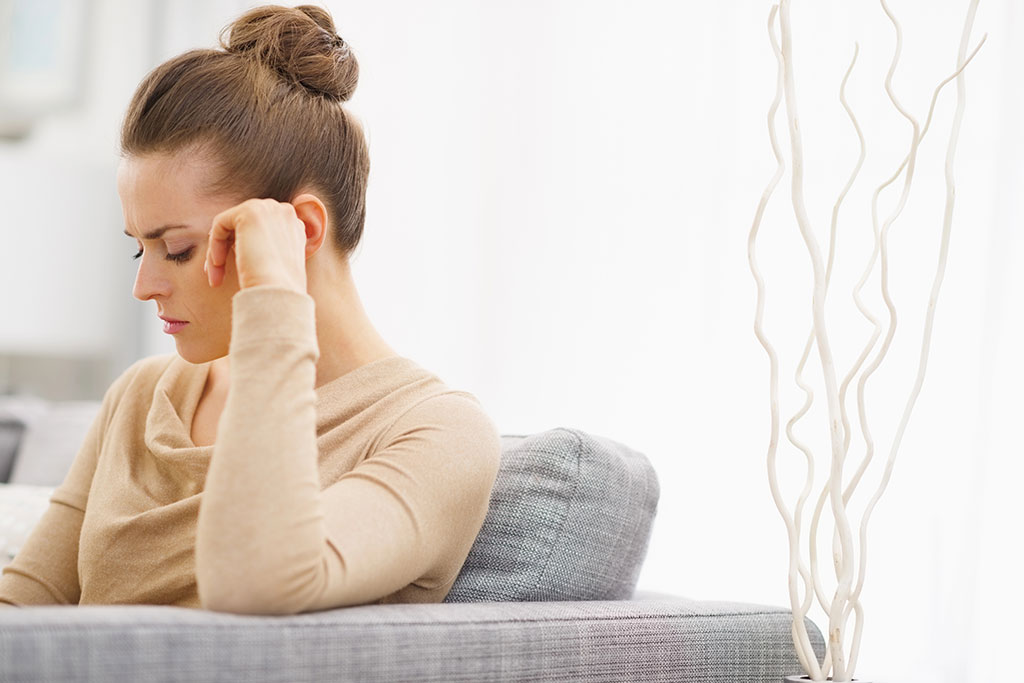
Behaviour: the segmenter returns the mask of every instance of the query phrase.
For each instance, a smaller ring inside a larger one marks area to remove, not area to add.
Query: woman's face
[[[153,320],[174,337],[178,354],[191,363],[203,363],[228,355],[231,327],[231,298],[239,289],[233,257],[229,256],[223,283],[214,289],[210,286],[203,268],[212,219],[220,212],[239,203],[236,199],[207,197],[202,191],[212,174],[211,164],[194,154],[178,153],[170,155],[129,156],[122,159],[118,168],[117,183],[125,221],[125,231],[135,243],[139,263],[133,293],[140,301],[153,300],[156,305],[156,314],[165,321]]]

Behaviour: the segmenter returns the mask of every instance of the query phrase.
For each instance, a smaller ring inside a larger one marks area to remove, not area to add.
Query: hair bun
[[[348,44],[337,34],[332,17],[325,9],[311,5],[303,5],[293,8],[271,5],[266,5],[249,10],[221,31],[220,44],[226,51],[250,57],[275,70],[285,78],[307,89],[341,101],[347,101],[355,90],[358,79],[358,64]]]

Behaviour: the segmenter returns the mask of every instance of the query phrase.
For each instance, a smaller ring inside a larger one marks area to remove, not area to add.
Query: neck
[[[326,252],[307,262],[307,290],[314,300],[318,344],[320,355],[316,368],[316,388],[373,361],[399,355],[385,341],[372,325],[359,298],[348,261]],[[228,387],[230,361],[227,355],[212,362],[209,384]]]
[[[385,341],[371,323],[359,298],[348,261],[322,249],[318,255],[307,262],[307,288],[316,305],[316,324],[320,356],[317,366],[316,383],[317,387],[375,360],[399,355]]]

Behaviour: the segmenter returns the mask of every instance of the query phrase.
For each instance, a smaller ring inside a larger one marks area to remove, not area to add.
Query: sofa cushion
[[[49,499],[55,487],[11,484],[0,484],[0,569],[10,563],[16,553],[44,514],[49,505]]]
[[[289,616],[239,615],[168,606],[127,605],[40,606],[22,610],[0,608],[0,681],[23,681],[125,683],[256,681],[320,682],[327,681],[394,682],[621,681],[671,681],[675,683],[780,683],[785,675],[802,673],[791,636],[792,614],[785,608],[732,602],[702,601],[657,594],[638,600],[462,604],[391,604],[347,607]],[[818,661],[825,655],[825,639],[809,618],[805,622]]]
[[[0,482],[7,482],[10,476],[18,446],[24,429],[24,423],[17,418],[0,414]]]
[[[41,486],[57,486],[63,481],[101,405],[99,401],[47,401],[46,410],[26,421],[26,427],[9,480],[12,483]]]
[[[0,394],[0,482],[8,482],[13,472],[15,462],[28,425],[44,414],[48,408],[48,402],[36,396],[23,394]]]
[[[596,600],[628,599],[632,595],[645,554],[660,492],[656,475],[645,456],[617,442],[574,429],[557,428],[529,436],[502,435],[502,461],[492,493],[489,511],[461,571],[445,602]]]

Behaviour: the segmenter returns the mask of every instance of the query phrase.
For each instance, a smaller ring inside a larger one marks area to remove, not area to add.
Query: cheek
[[[216,288],[210,286],[207,274],[203,269],[204,257],[196,259],[197,264],[189,263],[189,268],[187,289],[191,307],[197,318],[202,319],[205,326],[215,327],[219,325],[218,321],[229,321],[230,317],[233,295],[238,291],[237,280],[237,275],[234,269],[233,260],[229,260],[222,283]]]
[[[202,269],[202,260],[194,259],[188,263],[177,267],[178,271],[177,277],[178,291],[186,300],[185,305],[195,313],[204,313],[216,299],[215,292],[209,285],[206,274]]]

